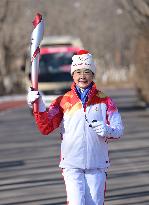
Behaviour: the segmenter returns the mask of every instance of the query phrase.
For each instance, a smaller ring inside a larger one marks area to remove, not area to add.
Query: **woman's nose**
[[[80,77],[84,77],[83,78],[86,76],[84,72],[82,72],[81,74],[80,72]]]
[[[80,77],[81,79],[85,79],[87,77],[83,74],[81,74]]]

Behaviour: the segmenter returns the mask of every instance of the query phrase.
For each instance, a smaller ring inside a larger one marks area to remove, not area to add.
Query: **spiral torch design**
[[[41,15],[38,12],[34,19],[32,23],[33,23],[34,29],[32,33],[31,40],[31,80],[32,86],[34,90],[38,90],[38,73],[39,67],[40,49],[40,43],[43,38],[44,28],[44,22]],[[36,112],[38,111],[38,102],[35,102],[33,108],[35,113]]]

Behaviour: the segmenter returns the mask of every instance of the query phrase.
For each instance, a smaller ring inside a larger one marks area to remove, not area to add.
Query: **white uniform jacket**
[[[116,106],[110,98],[100,91],[96,89],[96,85],[94,84],[88,95],[88,100],[84,109],[81,101],[78,96],[75,90],[75,84],[73,83],[70,91],[63,96],[58,97],[50,106],[48,111],[42,113],[40,112],[34,113],[35,119],[38,126],[41,132],[45,135],[49,134],[51,132],[55,129],[60,126],[60,131],[62,136],[61,149],[61,155],[60,168],[70,168],[93,169],[100,168],[106,170],[110,165],[108,153],[108,141],[112,139],[119,139],[123,134],[123,127],[121,117],[118,111]],[[108,136],[102,137],[97,135],[90,125],[93,120],[103,121],[112,128],[112,133]]]

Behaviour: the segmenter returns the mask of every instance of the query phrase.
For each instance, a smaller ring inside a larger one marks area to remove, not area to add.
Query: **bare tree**
[[[1,28],[0,37],[0,94],[7,93],[11,93],[18,89],[18,92],[20,87],[21,89],[21,85],[22,77],[19,69],[23,63],[23,58],[26,48],[27,42],[27,38],[26,31],[28,30],[28,26],[26,26],[27,18],[25,20],[26,15],[24,11],[25,5],[22,0],[19,4],[18,1],[12,0],[11,1],[7,0],[1,0],[0,3],[0,30]]]
[[[52,1],[46,0],[43,1],[39,0],[0,0],[0,26],[1,30],[0,37],[0,86],[0,94],[14,92],[18,92],[18,88],[22,88],[23,73],[20,71],[20,67],[24,64],[25,55],[27,49],[30,44],[30,37],[32,30],[32,20],[37,12],[41,13],[45,19],[46,26],[44,35],[70,35],[80,37],[83,42],[85,48],[91,51],[97,59],[104,61],[104,66],[108,69],[111,65],[115,67],[120,66],[128,67],[132,60],[131,56],[133,45],[133,38],[136,32],[132,19],[125,10],[128,2],[123,0],[116,1],[112,0],[104,1],[106,0],[60,0],[62,1],[56,0]],[[123,5],[124,9],[119,6],[118,2],[122,2],[126,2]]]
[[[121,1],[123,8],[127,10],[131,16],[138,29],[139,32],[136,39],[136,44],[134,56],[134,60],[136,67],[136,85],[140,96],[148,105],[149,103],[149,91],[148,93],[149,87],[149,0],[130,0],[132,1],[126,0]]]

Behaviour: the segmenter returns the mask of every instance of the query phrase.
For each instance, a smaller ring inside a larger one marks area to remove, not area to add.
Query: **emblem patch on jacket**
[[[98,111],[98,107],[95,107],[95,111]]]

